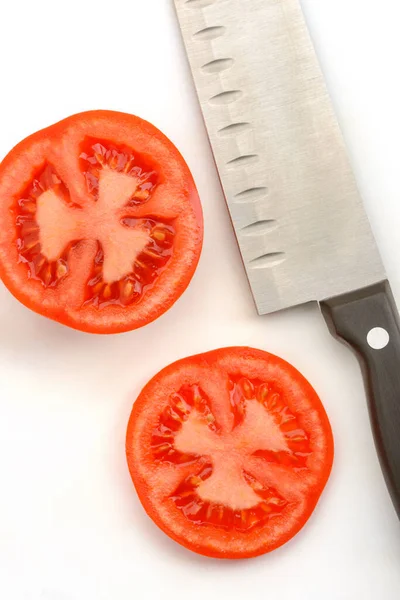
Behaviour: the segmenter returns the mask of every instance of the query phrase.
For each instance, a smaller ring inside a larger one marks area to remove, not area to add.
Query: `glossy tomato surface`
[[[154,126],[136,116],[108,111],[93,111],[75,115],[29,137],[14,148],[0,165],[0,277],[12,293],[24,304],[38,313],[80,330],[96,333],[113,333],[135,329],[157,318],[171,306],[187,287],[198,263],[203,237],[202,211],[193,179],[183,158],[173,144]]]
[[[134,405],[127,430],[126,452],[130,472],[139,497],[147,513],[164,532],[179,543],[198,553],[219,558],[248,558],[271,551],[288,541],[300,530],[312,514],[330,474],[333,458],[333,438],[328,418],[317,394],[305,378],[292,366],[280,358],[259,350],[238,347],[217,350],[178,361],[158,373],[145,387]]]

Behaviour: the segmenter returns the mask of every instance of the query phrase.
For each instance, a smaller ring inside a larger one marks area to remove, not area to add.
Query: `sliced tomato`
[[[130,330],[146,324],[165,312],[185,290],[195,270],[202,246],[203,226],[201,206],[192,176],[183,158],[173,144],[154,126],[136,116],[108,111],[93,111],[75,115],[29,137],[16,146],[0,165],[0,277],[12,293],[24,304],[35,311],[74,328],[95,333],[112,333]]]
[[[127,430],[126,452],[130,472],[139,497],[147,513],[166,534],[189,549],[208,556],[222,558],[248,558],[272,551],[286,542],[300,530],[312,514],[330,474],[333,458],[333,438],[327,415],[314,389],[295,368],[280,358],[259,350],[238,347],[222,349],[178,361],[158,373],[145,387],[134,405]]]

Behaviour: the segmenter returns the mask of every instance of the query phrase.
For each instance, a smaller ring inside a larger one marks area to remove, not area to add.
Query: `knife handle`
[[[400,323],[398,313],[388,280],[370,287],[327,300],[321,303],[321,309],[332,334],[350,345],[356,352],[360,361],[368,394],[369,411],[377,450],[385,480],[397,513],[400,519]],[[370,332],[376,328],[383,328],[389,335],[389,340],[383,349],[375,349]]]

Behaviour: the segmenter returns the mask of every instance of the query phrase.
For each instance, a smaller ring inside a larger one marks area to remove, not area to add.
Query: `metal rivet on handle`
[[[386,347],[390,341],[390,337],[388,332],[384,329],[380,327],[375,327],[369,331],[367,337],[367,341],[370,347],[376,350],[380,350]]]

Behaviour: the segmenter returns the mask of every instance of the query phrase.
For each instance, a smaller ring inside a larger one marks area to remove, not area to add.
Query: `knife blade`
[[[364,372],[374,436],[383,472],[397,512],[400,518],[400,332],[398,313],[350,164],[341,132],[298,0],[253,0],[249,3],[242,0],[174,0],[181,30],[214,156],[257,310],[260,315],[317,300],[332,333],[353,347],[358,355]],[[381,349],[371,348],[369,334],[379,327],[389,333],[389,342]]]

